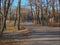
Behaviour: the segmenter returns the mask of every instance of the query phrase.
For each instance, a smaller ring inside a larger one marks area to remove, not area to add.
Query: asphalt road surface
[[[4,36],[6,38],[8,37],[9,39],[6,39],[0,41],[0,45],[60,45],[60,28],[58,27],[50,27],[37,25],[30,24],[24,23],[26,24],[21,24],[23,25],[30,31],[29,34],[29,36],[24,36],[17,32],[15,33],[7,33],[9,34],[5,33]],[[12,39],[9,38],[14,38]]]

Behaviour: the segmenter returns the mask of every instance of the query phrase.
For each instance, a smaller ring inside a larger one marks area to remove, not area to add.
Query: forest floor
[[[31,22],[27,22],[23,23],[20,23],[20,25],[26,27],[26,29],[29,31],[29,35],[27,36],[25,36],[19,32],[21,30],[17,30],[17,26],[15,27],[14,28],[13,23],[11,24],[7,24],[7,29],[4,31],[3,38],[0,38],[0,45],[60,45],[60,28],[59,27],[55,27],[47,26],[36,25]]]

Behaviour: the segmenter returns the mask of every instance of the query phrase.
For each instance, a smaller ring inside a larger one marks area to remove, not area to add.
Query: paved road
[[[58,27],[50,27],[37,25],[30,24],[24,23],[26,24],[21,24],[23,25],[30,31],[29,36],[24,36],[19,33],[9,33],[9,34],[8,36],[5,32],[4,36],[12,38],[16,38],[15,39],[11,41],[10,39],[7,43],[7,41],[6,39],[4,43],[7,45],[60,45],[60,28]],[[0,44],[2,44],[1,42]],[[13,34],[13,35],[12,36],[12,34]],[[13,36],[14,35],[16,36]],[[3,43],[3,45],[4,45],[4,44]]]

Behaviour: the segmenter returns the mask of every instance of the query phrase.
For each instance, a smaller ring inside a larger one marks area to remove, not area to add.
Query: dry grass
[[[7,21],[7,27],[5,31],[4,29],[4,33],[11,33],[9,32],[14,33],[18,33],[18,32],[24,35],[28,35],[29,32],[28,29],[27,30],[24,26],[20,26],[20,29],[22,30],[18,30],[16,25],[14,28],[13,23],[14,22]]]
[[[29,30],[28,29],[17,31],[26,36],[30,35],[29,34]]]
[[[20,29],[23,30],[26,28],[24,26],[20,26]]]

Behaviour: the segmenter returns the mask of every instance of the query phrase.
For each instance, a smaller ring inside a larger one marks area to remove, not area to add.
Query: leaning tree
[[[3,22],[2,27],[1,31],[2,29],[1,34],[1,38],[3,36],[3,32],[6,28],[6,22],[9,9],[12,4],[14,0],[2,0],[3,12],[2,11],[3,17]]]

